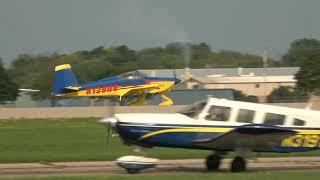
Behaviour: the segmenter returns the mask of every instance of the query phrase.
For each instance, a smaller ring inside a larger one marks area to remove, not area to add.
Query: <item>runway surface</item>
[[[63,175],[111,175],[126,174],[125,170],[117,166],[116,162],[112,161],[99,161],[95,162],[61,162],[49,163],[45,162],[33,163],[0,164],[0,177],[17,176],[40,176]],[[248,172],[263,171],[290,170],[305,169],[320,169],[320,157],[283,157],[279,158],[266,158],[248,159]],[[161,160],[158,166],[154,168],[142,171],[143,174],[158,173],[196,173],[207,172],[204,164],[204,160],[196,159],[190,159],[186,160]],[[222,161],[221,172],[225,172],[229,171],[231,159],[225,159]]]

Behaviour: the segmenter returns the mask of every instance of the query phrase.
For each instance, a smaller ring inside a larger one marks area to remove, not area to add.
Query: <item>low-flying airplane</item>
[[[246,158],[250,152],[265,152],[284,153],[316,150],[320,148],[320,111],[308,110],[245,102],[235,101],[223,99],[210,98],[206,101],[198,102],[187,107],[178,113],[169,114],[139,113],[119,114],[100,120],[109,128],[113,128],[120,136],[126,144],[131,144],[146,147],[162,147],[183,148],[213,150],[213,154],[207,157],[206,162],[206,166],[208,170],[218,170],[222,157],[230,151],[234,151],[235,157],[231,164],[231,172],[238,172],[246,170]]]
[[[53,95],[58,96],[89,96],[93,97],[98,96],[108,96],[117,97],[121,101],[124,96],[133,95],[138,95],[138,100],[130,105],[145,105],[145,99],[146,93],[154,94],[158,94],[165,100],[158,105],[172,105],[173,101],[169,97],[164,94],[171,91],[174,85],[180,82],[179,78],[173,77],[168,78],[154,77],[148,77],[138,71],[128,72],[117,76],[106,78],[92,82],[86,83],[80,85],[77,80],[71,69],[71,66],[68,64],[64,64],[55,67],[54,81],[53,86]]]

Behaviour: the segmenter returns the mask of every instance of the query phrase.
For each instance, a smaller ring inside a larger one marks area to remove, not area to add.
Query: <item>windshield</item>
[[[126,79],[130,80],[135,79],[144,79],[145,77],[145,75],[137,71],[131,71],[133,72],[129,72],[122,74],[122,79]]]
[[[180,111],[179,113],[183,114],[192,118],[197,118],[198,116],[201,112],[207,103],[207,100],[203,100],[205,101],[200,101],[190,105]]]

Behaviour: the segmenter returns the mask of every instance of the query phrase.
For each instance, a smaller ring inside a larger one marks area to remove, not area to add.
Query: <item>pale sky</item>
[[[162,46],[173,41],[207,42],[214,50],[229,49],[244,52],[260,54],[265,48],[272,57],[280,57],[287,49],[293,40],[304,37],[320,39],[320,0],[314,0],[0,0],[0,56],[6,61],[10,61],[20,53],[49,53],[54,52],[67,53],[79,50],[89,50],[99,46],[104,46],[125,44],[134,49],[140,49],[146,47]]]

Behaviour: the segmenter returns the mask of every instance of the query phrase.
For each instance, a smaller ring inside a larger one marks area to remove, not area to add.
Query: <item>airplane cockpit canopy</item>
[[[199,101],[192,104],[188,106],[181,110],[180,111],[179,113],[183,114],[192,118],[197,118],[200,113],[201,113],[203,109],[206,105],[207,104],[207,100],[202,100],[204,101]]]
[[[128,72],[121,75],[121,79],[128,80],[133,80],[142,79],[146,78],[146,75],[138,71],[130,71],[132,72]]]

